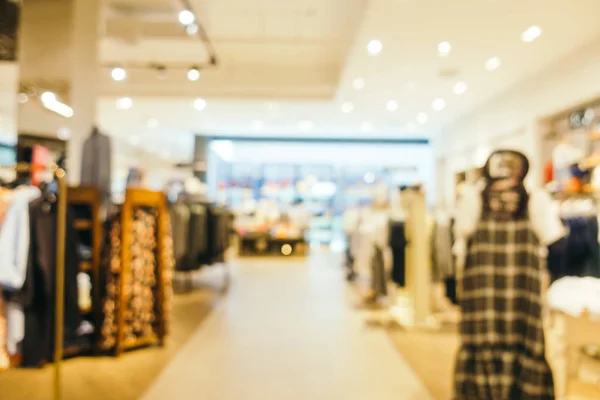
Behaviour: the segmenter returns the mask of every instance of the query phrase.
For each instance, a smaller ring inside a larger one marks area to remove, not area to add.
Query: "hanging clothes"
[[[405,233],[405,222],[390,221],[389,230],[389,245],[392,255],[392,265],[391,278],[394,283],[401,287],[406,287],[406,251],[407,241]]]
[[[111,188],[111,172],[112,146],[110,137],[103,134],[95,127],[93,131],[85,141],[83,145],[81,165],[81,184],[98,188],[101,192],[103,203],[106,205],[110,204]]]
[[[57,210],[56,203],[49,203],[43,196],[29,203],[29,224],[31,236],[29,251],[26,279],[22,290],[17,299],[23,305],[25,313],[25,334],[22,345],[22,360],[21,365],[27,367],[38,367],[53,359],[56,261],[56,230]],[[76,338],[78,329],[82,321],[78,301],[78,292],[77,277],[79,266],[78,237],[74,227],[72,214],[69,209],[67,213],[65,245],[64,286],[64,338],[66,343]]]
[[[172,224],[172,231],[174,246],[174,253],[176,268],[179,271],[187,269],[189,248],[190,228],[190,211],[187,205],[182,203],[176,203],[171,206],[170,212]]]

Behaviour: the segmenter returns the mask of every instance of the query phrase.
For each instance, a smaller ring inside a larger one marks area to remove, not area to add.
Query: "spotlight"
[[[131,98],[127,97],[122,97],[118,99],[117,98],[116,107],[119,109],[124,110],[132,108],[133,104],[133,100]]]
[[[186,32],[189,36],[193,36],[197,34],[199,29],[198,25],[196,23],[192,23],[186,26]]]
[[[112,79],[116,81],[122,81],[126,79],[127,75],[127,73],[125,69],[121,67],[116,67],[112,69],[111,74]]]
[[[180,12],[178,16],[179,20],[179,22],[183,25],[187,26],[194,23],[195,21],[195,15],[191,11],[186,9],[181,11]]]
[[[193,81],[198,81],[200,78],[200,72],[197,67],[192,67],[188,70],[187,75],[188,80]]]
[[[57,100],[56,94],[52,92],[47,91],[43,93],[42,92],[41,98],[40,96],[42,102],[45,104],[48,104],[55,103]]]
[[[196,98],[193,103],[193,107],[198,111],[203,111],[206,107],[207,104],[205,100],[201,98]]]

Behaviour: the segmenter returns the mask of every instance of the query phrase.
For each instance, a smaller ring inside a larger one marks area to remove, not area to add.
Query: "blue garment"
[[[588,269],[588,265],[598,253],[598,246],[597,235],[593,236],[591,229],[586,218],[579,217],[577,218],[568,218],[565,223],[569,230],[567,238],[566,254],[567,260],[567,271],[565,271],[565,276],[584,276]]]

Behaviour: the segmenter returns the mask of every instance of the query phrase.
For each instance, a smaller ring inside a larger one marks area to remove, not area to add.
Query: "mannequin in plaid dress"
[[[552,373],[545,356],[545,346],[542,316],[542,276],[545,267],[544,244],[549,238],[542,237],[538,215],[532,215],[532,202],[522,183],[528,169],[527,159],[520,152],[500,151],[491,155],[484,169],[487,185],[483,192],[473,192],[470,199],[462,199],[459,208],[472,215],[477,210],[475,218],[456,230],[465,240],[464,264],[462,268],[460,302],[462,313],[460,327],[461,347],[457,355],[455,370],[455,400],[554,400],[554,389]],[[556,215],[558,237],[564,232]]]

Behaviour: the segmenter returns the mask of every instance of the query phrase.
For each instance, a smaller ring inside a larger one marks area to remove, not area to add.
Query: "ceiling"
[[[401,138],[431,137],[465,114],[474,112],[492,98],[532,76],[600,35],[600,25],[597,21],[600,5],[597,0],[299,0],[190,0],[215,49],[220,63],[217,67],[202,69],[199,82],[189,82],[185,75],[189,66],[206,64],[210,59],[206,48],[198,38],[189,37],[177,20],[178,0],[107,0],[103,37],[100,43],[100,93],[98,119],[102,128],[113,135],[169,157],[185,158],[191,156],[192,134],[252,136],[386,137]],[[523,31],[534,24],[542,28],[542,35],[532,43],[523,43],[520,38]],[[128,68],[128,79],[123,82],[112,82],[109,69],[117,64]],[[376,57],[368,54],[367,45],[372,38],[380,40],[384,48]],[[134,99],[130,110],[117,110],[116,99],[124,96]],[[492,73],[484,67],[485,61],[494,56],[501,60],[501,67]],[[438,56],[438,43],[448,41],[453,47],[447,58]],[[151,63],[163,64],[167,69],[163,78],[147,66]],[[202,112],[191,106],[196,97],[203,97],[208,104]],[[468,90],[460,96],[453,93],[453,86],[460,81],[466,83]],[[433,111],[432,101],[443,98],[447,106],[441,111]],[[357,77],[364,80],[365,88],[357,91],[352,84]],[[391,100],[398,102],[397,112],[388,111],[385,104]],[[352,102],[353,111],[345,114],[339,109],[346,102]],[[427,113],[427,123],[417,124],[418,113]],[[149,119],[158,126],[149,129]],[[0,113],[9,108],[0,104]]]

